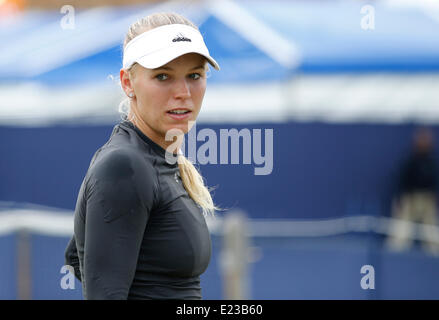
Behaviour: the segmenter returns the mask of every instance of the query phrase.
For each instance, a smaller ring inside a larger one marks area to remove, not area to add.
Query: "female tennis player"
[[[111,137],[94,155],[79,192],[74,217],[74,235],[66,249],[66,262],[74,267],[77,278],[81,280],[84,299],[201,299],[200,275],[207,269],[211,255],[211,241],[205,218],[206,214],[213,213],[216,208],[199,172],[179,151],[180,146],[173,140],[166,139],[166,133],[176,129],[187,134],[189,121],[195,121],[200,110],[206,87],[206,74],[209,64],[219,71],[219,65],[211,56],[197,27],[179,14],[153,14],[136,22],[130,27],[124,43],[123,67],[120,72],[121,87],[129,98],[129,109],[126,117],[114,127]],[[170,164],[168,155],[178,157],[179,161]]]

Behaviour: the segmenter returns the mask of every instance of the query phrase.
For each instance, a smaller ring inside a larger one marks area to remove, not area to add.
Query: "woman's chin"
[[[174,124],[169,126],[166,130],[166,134],[174,136],[176,135],[185,134],[189,131],[188,129],[188,125],[187,123],[184,123],[180,124]]]
[[[188,121],[184,121],[170,124],[167,129],[170,130],[177,130],[181,131],[185,134],[192,128],[195,122],[194,120],[190,120]]]

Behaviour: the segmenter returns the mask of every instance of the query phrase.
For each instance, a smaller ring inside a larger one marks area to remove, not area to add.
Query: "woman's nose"
[[[182,99],[189,98],[191,97],[189,84],[188,83],[186,79],[181,79],[175,82],[175,97],[178,98]]]

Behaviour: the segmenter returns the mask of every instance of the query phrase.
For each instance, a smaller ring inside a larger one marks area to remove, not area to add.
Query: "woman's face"
[[[131,102],[131,106],[136,117],[142,119],[136,123],[145,134],[161,146],[171,144],[173,141],[165,142],[165,137],[167,132],[172,129],[178,129],[185,133],[188,133],[188,121],[195,121],[199,113],[206,88],[206,61],[204,57],[195,53],[189,53],[175,59],[160,68],[154,69],[147,69],[137,64],[131,72],[130,83],[131,90],[135,94]]]

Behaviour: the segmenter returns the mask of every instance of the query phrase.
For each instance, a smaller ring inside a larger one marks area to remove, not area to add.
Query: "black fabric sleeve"
[[[81,280],[80,265],[76,246],[75,237],[73,236],[70,240],[66,248],[65,253],[65,264],[73,267],[75,276],[80,282]]]
[[[135,274],[138,257],[144,232],[153,204],[157,186],[157,181],[154,168],[147,162],[139,158],[138,154],[127,151],[116,150],[105,156],[95,164],[88,180],[87,195],[83,271],[83,290],[85,299],[127,299],[130,287]]]

